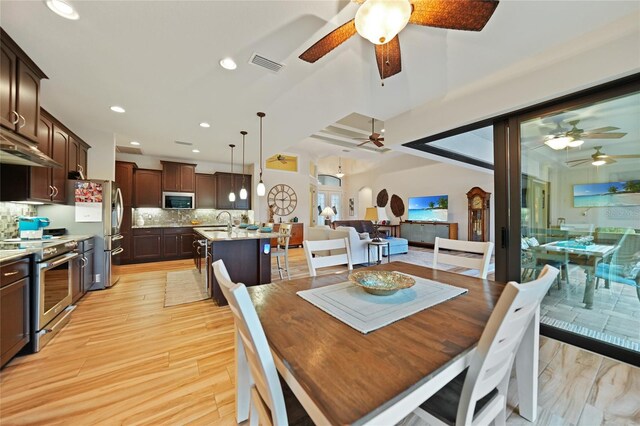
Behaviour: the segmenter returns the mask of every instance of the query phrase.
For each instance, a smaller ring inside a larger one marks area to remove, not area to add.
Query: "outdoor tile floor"
[[[605,288],[602,279],[598,288],[595,293],[593,310],[584,309],[583,299],[586,275],[580,267],[570,268],[569,285],[563,279],[560,290],[555,283],[541,304],[541,310],[542,322],[550,324],[552,320],[557,320],[552,325],[561,327],[597,338],[632,349],[640,348],[640,301],[633,287],[612,282],[609,290]]]

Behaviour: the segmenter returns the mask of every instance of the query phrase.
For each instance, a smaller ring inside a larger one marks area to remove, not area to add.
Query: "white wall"
[[[458,238],[466,241],[468,236],[467,207],[467,199],[466,194],[472,187],[477,186],[488,192],[492,193],[491,202],[491,211],[490,240],[494,241],[495,230],[494,223],[494,191],[493,172],[488,170],[484,172],[447,164],[427,164],[420,167],[419,162],[424,160],[417,158],[411,162],[406,160],[400,163],[394,159],[382,164],[376,170],[347,177],[346,181],[345,198],[354,197],[358,200],[358,192],[364,187],[370,187],[372,191],[372,199],[374,203],[377,195],[382,189],[386,189],[389,194],[389,200],[394,193],[402,199],[408,209],[408,198],[416,196],[441,195],[448,195],[449,208],[448,213],[448,221],[458,223]],[[398,219],[394,217],[388,204],[386,208],[388,217],[392,219],[392,223],[398,223]],[[357,206],[357,211],[361,212],[365,206]],[[407,219],[406,212],[402,219]]]

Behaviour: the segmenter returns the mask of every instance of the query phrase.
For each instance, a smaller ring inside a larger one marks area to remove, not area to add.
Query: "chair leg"
[[[285,249],[285,269],[287,277],[287,279],[290,279],[289,267],[288,256],[288,249]]]
[[[280,279],[282,280],[283,279],[283,275],[282,270],[280,263],[280,256],[276,256],[277,267]]]

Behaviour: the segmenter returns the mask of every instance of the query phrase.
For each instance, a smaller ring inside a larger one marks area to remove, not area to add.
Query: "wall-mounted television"
[[[435,196],[409,197],[408,216],[407,220],[418,221],[447,221],[448,217],[448,195],[437,195]]]

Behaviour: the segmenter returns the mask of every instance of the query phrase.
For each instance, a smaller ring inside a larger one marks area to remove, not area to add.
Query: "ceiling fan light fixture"
[[[576,139],[569,142],[568,141],[568,146],[574,148],[578,147],[584,144],[584,140],[578,139]]]
[[[605,165],[606,163],[606,161],[602,159],[597,159],[599,160],[594,160],[592,163],[592,165],[597,166]]]
[[[377,45],[382,45],[392,40],[407,24],[411,15],[412,9],[411,3],[407,0],[367,0],[359,8],[355,16],[355,23],[356,31],[363,37]]]
[[[567,136],[564,136],[560,137],[556,137],[549,139],[544,142],[545,144],[546,145],[555,150],[560,150],[564,149],[568,147],[570,142],[573,141],[573,138]]]

